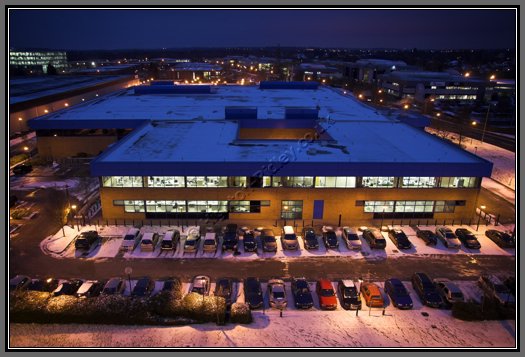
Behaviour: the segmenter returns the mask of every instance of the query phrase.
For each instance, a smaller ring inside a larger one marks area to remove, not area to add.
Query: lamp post
[[[482,133],[481,142],[482,143],[483,143],[485,134],[488,121],[489,114],[491,105],[495,103],[492,102],[489,102],[487,111],[486,116]]]
[[[486,207],[485,205],[481,205],[480,207],[480,211],[478,217],[477,226],[476,231],[480,230],[479,229],[480,222],[481,216],[482,209],[483,211]]]
[[[363,281],[363,278],[361,277],[360,276],[358,280],[359,284],[358,296],[360,299],[361,291],[360,293],[361,287],[361,285]],[[358,306],[356,309],[356,316],[358,316],[359,308]]]
[[[128,277],[129,286],[130,292],[130,296],[131,294],[131,281],[130,276],[132,272],[133,271],[131,267],[125,267],[124,273],[125,271],[125,273]]]

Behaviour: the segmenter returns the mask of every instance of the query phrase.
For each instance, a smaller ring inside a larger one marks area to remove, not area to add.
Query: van
[[[165,233],[161,242],[161,250],[169,250],[176,249],[178,245],[180,238],[180,234],[178,230],[170,230]]]
[[[362,283],[360,289],[366,304],[369,307],[380,307],[380,308],[384,307],[384,301],[381,294],[379,287],[373,283]]]
[[[159,236],[158,233],[150,232],[146,233],[145,232],[141,240],[140,247],[141,251],[154,251],[155,247],[156,247],[159,240]]]
[[[135,245],[138,240],[140,236],[140,230],[137,228],[130,228],[126,234],[124,235],[122,243],[120,249],[122,251],[132,251],[135,247]]]

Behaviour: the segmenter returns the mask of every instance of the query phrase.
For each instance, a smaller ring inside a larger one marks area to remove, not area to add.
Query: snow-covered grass
[[[285,284],[289,304],[281,318],[278,310],[268,309],[268,295],[265,296],[267,310],[252,311],[254,322],[248,325],[229,324],[222,326],[211,324],[171,327],[139,326],[10,324],[10,347],[197,347],[327,347],[331,348],[354,347],[450,347],[467,348],[471,347],[512,348],[516,345],[514,320],[469,322],[453,319],[450,310],[434,309],[422,305],[409,282],[404,282],[414,302],[413,310],[398,310],[388,303],[385,309],[373,309],[369,311],[365,305],[357,317],[355,311],[343,310],[339,305],[335,311],[323,311],[319,309],[318,299],[312,281],[310,284],[315,304],[311,310],[295,310],[289,282]],[[479,300],[480,292],[474,281],[456,282],[467,298]],[[237,302],[243,302],[242,285],[238,283],[237,290]],[[189,283],[182,287],[188,289]],[[377,284],[384,287],[382,282]]]
[[[321,236],[318,237],[319,249],[306,251],[303,238],[298,236],[299,249],[295,251],[284,250],[281,243],[280,236],[276,236],[278,252],[263,252],[262,245],[257,232],[255,236],[258,244],[257,252],[244,252],[243,238],[241,234],[238,244],[238,256],[229,251],[222,252],[222,237],[219,238],[219,242],[216,252],[203,252],[203,237],[201,239],[196,253],[184,253],[184,245],[188,232],[192,229],[200,229],[196,226],[142,226],[141,232],[158,232],[160,237],[159,242],[153,251],[142,251],[139,243],[134,250],[123,253],[125,259],[149,258],[190,259],[206,258],[247,260],[260,258],[285,260],[301,257],[328,256],[334,257],[341,256],[356,259],[376,259],[397,258],[405,256],[420,256],[440,254],[468,255],[477,254],[515,256],[515,249],[502,249],[484,235],[487,229],[495,229],[503,231],[511,231],[515,226],[490,226],[480,225],[478,232],[473,226],[462,225],[448,226],[454,230],[458,228],[466,228],[475,234],[481,245],[481,249],[477,250],[468,249],[462,245],[460,250],[447,249],[440,241],[436,246],[427,246],[421,239],[417,237],[414,229],[408,226],[393,226],[403,230],[413,244],[412,248],[405,250],[398,249],[389,238],[386,232],[382,233],[386,241],[386,248],[382,250],[371,249],[366,241],[359,234],[362,244],[361,251],[348,249],[343,238],[341,229],[337,228],[336,232],[339,242],[339,249],[326,249]],[[81,231],[98,230],[101,240],[99,244],[95,246],[86,255],[75,251],[74,244],[70,244],[79,233],[76,228],[65,226],[65,236],[59,231],[53,236],[47,238],[41,242],[41,248],[45,253],[57,258],[105,259],[117,257],[123,238],[130,226],[88,226],[82,227]],[[175,250],[163,251],[160,247],[160,241],[165,231],[176,229],[181,232],[181,238]],[[419,228],[435,231],[436,226],[423,226]]]

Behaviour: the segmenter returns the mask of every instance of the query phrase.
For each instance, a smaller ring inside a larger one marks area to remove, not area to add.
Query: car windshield
[[[274,291],[273,294],[275,299],[283,299],[284,297],[284,292],[278,291]]]
[[[396,287],[395,290],[395,294],[398,296],[406,296],[407,294],[406,290],[400,287]]]
[[[124,238],[124,240],[134,240],[135,238],[135,236],[133,235],[126,235]]]
[[[453,233],[449,232],[448,232],[445,234],[446,238],[451,239],[457,238],[456,237]]]
[[[351,240],[359,240],[359,238],[357,234],[348,234],[348,239]]]
[[[264,242],[271,243],[275,242],[275,237],[269,236],[264,236],[263,238]]]
[[[293,234],[286,234],[284,237],[285,240],[296,240],[296,236]]]
[[[152,241],[148,239],[146,239],[142,241],[142,244],[152,244]]]
[[[335,294],[333,289],[321,289],[320,295],[323,296],[327,297],[334,296]]]
[[[186,243],[186,245],[191,246],[195,245],[196,241],[194,240],[187,240]]]
[[[343,297],[348,298],[353,298],[357,296],[357,290],[354,288],[345,288],[343,291]]]
[[[205,240],[204,243],[206,245],[215,245],[215,240]]]

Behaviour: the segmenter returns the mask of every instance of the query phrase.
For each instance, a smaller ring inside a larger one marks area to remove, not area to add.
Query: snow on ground
[[[258,242],[257,252],[244,252],[242,234],[238,243],[238,255],[234,255],[232,251],[222,252],[222,237],[219,237],[219,243],[216,252],[203,252],[203,236],[200,240],[197,253],[184,253],[184,243],[190,230],[199,229],[199,226],[152,226],[141,227],[141,233],[150,232],[158,232],[160,237],[157,245],[153,251],[142,251],[138,241],[133,251],[118,254],[124,235],[131,226],[85,226],[79,231],[98,230],[101,240],[86,254],[76,251],[72,242],[80,232],[75,228],[65,226],[65,237],[60,229],[54,236],[48,237],[42,241],[40,245],[43,252],[57,258],[105,259],[120,256],[126,259],[147,258],[182,258],[186,259],[201,258],[234,259],[246,260],[263,258],[284,260],[298,257],[321,256],[342,256],[354,259],[365,259],[372,260],[377,259],[396,258],[406,256],[420,256],[442,254],[462,254],[467,255],[478,254],[515,256],[515,249],[502,249],[484,235],[487,229],[495,229],[503,231],[510,231],[514,230],[514,225],[504,226],[480,225],[477,232],[474,226],[461,225],[447,226],[454,230],[458,228],[465,228],[474,233],[481,245],[481,249],[477,250],[468,249],[462,245],[459,250],[448,249],[440,242],[435,246],[427,246],[421,239],[417,237],[414,228],[407,226],[392,226],[402,229],[412,243],[413,247],[405,250],[398,249],[389,238],[387,232],[382,232],[386,242],[386,250],[372,250],[360,234],[362,249],[357,251],[348,249],[341,234],[341,229],[337,228],[336,232],[339,242],[339,249],[326,249],[321,236],[318,236],[319,250],[305,250],[302,236],[298,237],[299,247],[297,251],[283,250],[280,237],[276,236],[278,252],[263,252],[261,243],[256,232],[255,236]],[[181,238],[175,250],[161,250],[160,243],[165,232],[174,229],[181,231]],[[435,231],[436,226],[426,226],[422,225],[418,228]]]
[[[290,283],[286,283],[288,306],[280,318],[279,311],[268,308],[268,295],[265,294],[266,310],[253,311],[254,323],[247,325],[232,325],[218,326],[212,323],[174,327],[94,325],[70,325],[10,324],[10,347],[198,347],[326,347],[331,348],[354,347],[452,347],[467,348],[471,347],[510,348],[515,347],[515,321],[510,320],[496,321],[466,322],[452,318],[450,310],[428,308],[421,304],[410,283],[405,284],[414,302],[413,310],[398,310],[390,304],[387,296],[383,294],[387,303],[384,316],[382,308],[369,310],[365,305],[357,317],[355,311],[345,311],[339,304],[335,311],[323,311],[319,309],[318,297],[315,293],[315,283],[311,281],[310,286],[314,300],[314,307],[308,311],[298,310],[294,307]],[[479,298],[480,292],[474,281],[456,282],[467,298]],[[237,301],[243,302],[242,284],[237,284]],[[190,283],[183,285],[184,292],[189,291]],[[160,289],[161,283],[157,282],[155,290]],[[125,294],[130,294],[127,286]]]
[[[466,150],[491,162],[494,164],[491,178],[514,190],[516,184],[515,179],[516,173],[515,169],[516,161],[515,153],[491,144],[467,137],[462,137],[462,144],[466,146]],[[445,133],[454,143],[459,143],[459,134],[438,130],[430,128],[425,128],[426,131],[430,133]]]

